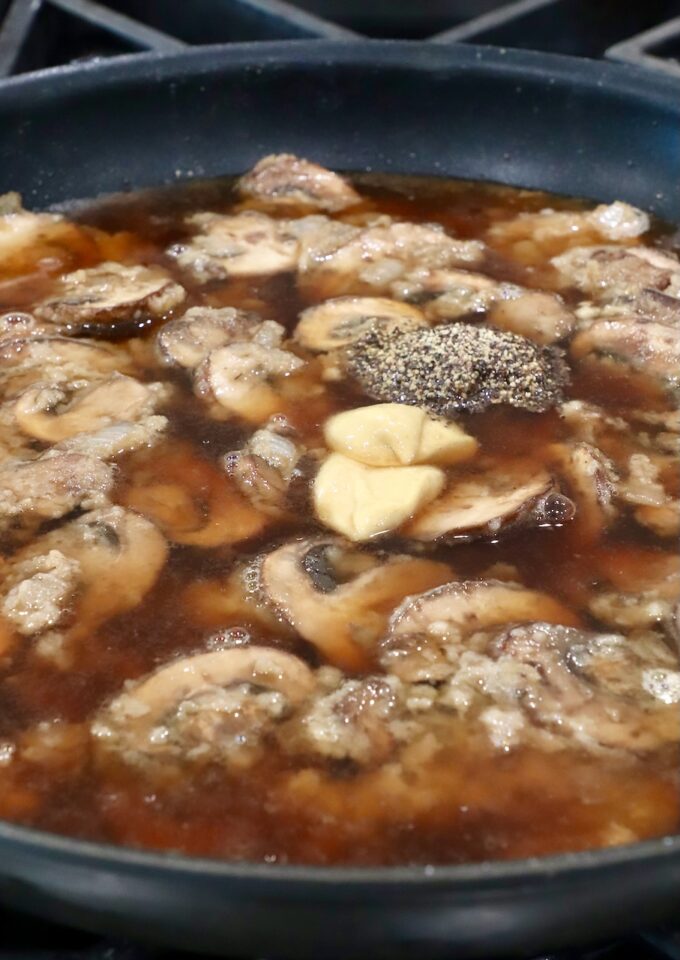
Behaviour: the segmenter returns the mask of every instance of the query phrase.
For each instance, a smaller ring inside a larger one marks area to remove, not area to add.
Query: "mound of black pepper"
[[[562,389],[568,378],[568,368],[559,349],[540,346],[517,334],[464,323],[452,323],[436,327],[407,331],[374,329],[358,340],[348,349],[347,370],[369,396],[380,401],[416,405],[434,414],[450,417],[461,411],[479,412],[494,404],[506,404],[533,412],[543,412],[561,401]]]

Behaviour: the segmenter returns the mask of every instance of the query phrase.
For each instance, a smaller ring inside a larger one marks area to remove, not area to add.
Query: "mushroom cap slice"
[[[168,389],[161,383],[145,384],[134,378],[119,374],[112,374],[108,379],[87,384],[81,389],[70,390],[64,385],[36,384],[20,395],[14,406],[14,416],[20,428],[25,434],[47,442],[56,443],[82,433],[91,432],[122,421],[134,421],[152,414],[156,408],[168,395]]]
[[[532,475],[498,472],[492,469],[478,475],[467,476],[452,485],[447,491],[432,503],[404,528],[404,535],[417,540],[430,541],[445,537],[471,537],[497,536],[501,530],[529,519],[539,506],[555,489],[554,481],[547,472],[540,470]]]
[[[234,489],[233,483],[212,463],[199,457],[191,446],[175,442],[171,445],[165,444],[148,452],[142,451],[128,467],[125,485],[118,497],[122,503],[154,521],[173,542],[191,546],[210,548],[226,545],[249,539],[261,533],[269,521],[267,516],[253,507],[247,499]]]
[[[56,550],[68,559],[77,563],[79,568],[79,585],[69,637],[85,638],[100,624],[112,616],[134,608],[154,585],[166,561],[168,551],[165,539],[156,527],[142,516],[117,506],[108,506],[90,512],[40,537],[15,556],[18,563]]]
[[[71,381],[91,381],[107,377],[116,372],[125,374],[134,373],[130,357],[122,348],[107,344],[52,336],[42,336],[0,343],[0,389],[5,400],[16,396],[37,382],[49,382],[54,384],[67,383]]]
[[[214,401],[230,413],[239,416],[252,423],[261,423],[282,410],[284,402],[272,383],[297,371],[305,364],[291,352],[251,341],[234,343],[211,352],[196,371],[195,388],[197,395]]]
[[[584,535],[591,539],[598,539],[614,519],[616,512],[613,501],[616,493],[617,474],[613,464],[597,447],[585,442],[554,444],[550,451],[554,459],[557,470],[564,478],[577,505],[578,513],[577,521]]]
[[[65,332],[114,338],[129,336],[139,328],[139,324],[163,317],[185,299],[185,291],[160,267],[130,266],[114,262],[106,262],[94,267],[83,269],[64,275],[58,283],[56,291],[35,306],[34,311],[37,318],[58,326]]]
[[[233,276],[266,275],[290,271],[296,267],[298,256],[298,240],[289,230],[285,221],[278,221],[256,211],[246,211],[235,216],[206,212],[191,215],[185,222],[197,231],[192,238],[172,246],[167,253],[199,283],[226,279]]]
[[[335,212],[360,203],[362,197],[339,175],[317,164],[290,154],[267,155],[257,162],[255,166],[238,181],[237,188],[241,195],[276,206],[280,205],[299,204]]]
[[[216,759],[238,762],[243,749],[256,744],[267,727],[282,718],[313,694],[316,684],[314,674],[302,660],[286,652],[262,646],[229,649],[182,658],[162,667],[149,676],[132,684],[100,712],[92,731],[101,748],[121,753],[124,761],[147,765],[151,761]]]
[[[473,635],[504,624],[541,621],[578,627],[580,621],[572,611],[554,598],[516,583],[493,580],[450,582],[419,595],[407,597],[390,618],[389,628],[381,644],[381,663],[390,672],[407,682],[435,682],[445,679],[453,673],[459,657]]]
[[[308,308],[302,312],[294,333],[295,340],[303,347],[312,352],[326,352],[347,346],[375,327],[385,330],[408,330],[428,325],[423,313],[416,307],[383,297],[357,297],[347,296],[331,299]]]
[[[255,341],[267,346],[278,347],[285,333],[285,328],[273,321],[263,321],[256,315],[229,307],[217,308],[200,306],[189,309],[183,316],[164,325],[157,334],[157,345],[160,358],[164,363],[190,369],[196,368],[212,351],[239,341]]]
[[[0,469],[0,529],[12,536],[21,536],[44,521],[60,518],[79,506],[86,509],[104,504],[115,480],[112,467],[93,456],[69,451],[49,451],[33,461],[5,461]]]
[[[263,594],[305,640],[312,644],[331,663],[350,670],[362,669],[369,662],[373,645],[384,630],[391,611],[407,594],[445,582],[452,576],[448,565],[406,556],[383,557],[359,551],[339,539],[329,538],[291,542],[265,556],[261,564],[260,581]]]
[[[651,321],[647,322],[627,317],[597,321],[575,337],[571,345],[571,356],[578,360],[590,355],[610,357],[635,370],[671,386],[676,386],[680,381],[680,328]]]

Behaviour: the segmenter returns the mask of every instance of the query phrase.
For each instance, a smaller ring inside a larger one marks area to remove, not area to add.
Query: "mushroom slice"
[[[675,552],[663,552],[653,548],[613,548],[597,557],[599,576],[588,604],[589,611],[600,622],[610,627],[627,631],[638,629],[645,630],[661,626],[666,622],[680,595],[680,556]]]
[[[674,297],[680,297],[680,262],[672,255],[653,248],[640,246],[627,248],[612,246],[576,247],[552,260],[565,285],[574,286],[587,293],[600,303],[605,303],[633,301],[648,289],[659,291]]]
[[[118,496],[121,502],[154,521],[172,541],[190,546],[210,548],[236,543],[260,535],[269,521],[267,516],[254,508],[233,486],[223,472],[212,463],[198,456],[191,446],[174,442],[136,454],[127,467],[125,483]]]
[[[631,318],[623,317],[618,319],[600,320],[576,336],[571,345],[571,355],[578,360],[588,357],[609,357],[670,387],[675,387],[680,381],[680,329],[654,322],[644,322]]]
[[[64,219],[62,215],[50,213],[36,213],[24,210],[19,193],[12,192],[0,195],[0,256],[2,263],[0,271],[3,275],[15,275],[34,270],[41,260],[63,260],[72,250],[81,248],[85,239],[82,228]]]
[[[16,311],[9,311],[0,315],[0,343],[4,345],[5,341],[22,340],[28,337],[34,337],[51,331],[50,324],[41,324],[31,313]]]
[[[128,337],[151,322],[164,317],[185,298],[185,292],[161,267],[130,266],[114,262],[105,262],[95,267],[78,270],[62,277],[54,293],[36,305],[34,312],[37,318],[53,324],[68,334],[99,336],[105,338]]]
[[[157,335],[157,346],[162,362],[192,370],[208,357],[212,351],[238,341],[253,341],[267,347],[278,347],[285,334],[284,328],[273,321],[262,321],[257,315],[230,308],[213,308],[200,306],[191,308],[183,316],[164,325]]]
[[[445,537],[497,537],[500,531],[533,519],[536,524],[550,522],[551,515],[556,515],[556,522],[563,522],[573,514],[566,500],[557,492],[553,479],[547,472],[539,471],[529,476],[492,469],[457,481],[441,496],[420,513],[403,530],[404,535],[417,540],[430,541]]]
[[[404,332],[373,330],[355,342],[348,350],[347,369],[369,396],[379,401],[414,404],[436,415],[454,418],[459,411],[479,412],[494,404],[507,404],[534,412],[542,412],[559,402],[568,373],[561,351],[554,347],[540,347],[525,338],[514,334],[462,323],[451,323],[437,327]]]
[[[465,270],[420,267],[410,271],[391,284],[391,291],[395,297],[421,305],[430,320],[453,319],[466,315],[486,312],[499,300],[519,295],[521,288],[511,283],[501,283],[486,275]]]
[[[263,737],[314,693],[315,677],[304,662],[289,653],[261,646],[228,649],[182,658],[162,667],[146,678],[129,684],[127,690],[101,710],[91,729],[100,750],[119,753],[125,762],[138,766],[172,762],[189,763],[214,762],[242,767],[254,761]]]
[[[95,457],[73,452],[50,451],[31,461],[6,460],[0,468],[0,530],[10,537],[23,537],[47,520],[58,519],[76,508],[91,509],[107,502],[107,496],[113,485],[113,469]]]
[[[611,204],[602,204],[589,211],[560,211],[548,208],[534,213],[522,213],[511,220],[494,223],[488,233],[490,241],[510,248],[513,254],[523,261],[529,251],[551,256],[576,245],[604,240],[625,242],[640,236],[650,229],[649,215],[625,202],[617,201]]]
[[[460,240],[449,236],[440,224],[421,224],[393,221],[390,217],[380,216],[364,227],[342,224],[319,217],[308,217],[295,228],[300,238],[300,252],[298,281],[303,288],[312,287],[317,295],[321,292],[327,297],[350,292],[381,293],[390,291],[393,284],[415,269],[438,269],[478,261],[483,255],[484,246],[476,241]]]
[[[578,509],[578,521],[580,528],[589,539],[598,539],[609,526],[616,516],[614,501],[618,477],[614,464],[596,447],[584,441],[570,444],[556,444],[552,446],[551,452],[558,470],[567,483]]]
[[[559,296],[541,291],[526,290],[513,297],[503,298],[495,302],[489,313],[488,322],[495,327],[518,334],[543,345],[549,345],[565,339],[573,332],[575,324],[574,314],[567,308]]]
[[[62,384],[78,381],[88,382],[110,376],[113,372],[132,373],[133,369],[129,355],[119,347],[82,340],[77,341],[62,337],[40,337],[0,343],[0,389],[5,400],[15,397],[34,384],[40,382],[48,382],[52,384]]]
[[[298,257],[298,242],[285,221],[278,221],[256,211],[247,211],[236,215],[224,215],[206,212],[194,214],[187,219],[187,225],[197,231],[191,239],[172,246],[166,253],[171,257],[199,283],[226,279],[233,276],[268,275],[294,270]]]
[[[264,429],[255,431],[243,448],[226,454],[222,461],[227,473],[256,508],[274,516],[281,516],[286,509],[289,490],[294,478],[303,476],[298,464],[303,454],[290,437],[277,433],[273,426],[269,425]]]
[[[303,311],[294,333],[295,340],[303,347],[311,352],[322,353],[350,345],[371,329],[377,327],[384,331],[399,330],[408,330],[429,325],[419,309],[387,298],[375,297],[351,297],[347,296],[328,300]]]
[[[282,205],[299,204],[336,212],[361,202],[361,198],[351,186],[339,175],[317,164],[290,154],[277,154],[264,157],[253,168],[238,181],[237,188],[241,195],[276,206]]]
[[[120,421],[101,428],[95,432],[79,434],[60,443],[53,449],[90,455],[103,460],[108,460],[158,443],[168,426],[168,418],[156,415],[144,417],[136,421]]]
[[[510,661],[522,667],[523,678],[518,684],[516,673],[511,683],[503,682],[501,671],[494,671],[485,691],[498,700],[519,702],[529,719],[554,737],[595,752],[612,749],[636,753],[652,751],[680,742],[680,673],[677,662],[666,645],[657,637],[646,637],[633,641],[619,634],[600,634],[544,623],[516,625],[491,640],[485,652],[498,667]]]
[[[364,668],[371,655],[372,646],[384,630],[390,612],[407,594],[444,582],[452,576],[448,565],[399,555],[369,554],[351,547],[342,540],[329,538],[288,543],[264,557],[261,566],[260,579],[263,596],[272,603],[303,638],[315,646],[322,655],[333,664],[352,670]]]
[[[573,612],[556,599],[516,583],[489,580],[450,582],[417,596],[409,596],[393,613],[386,636],[381,643],[380,660],[384,668],[406,682],[438,682],[453,674],[457,668],[461,654],[469,648],[474,650],[479,632],[510,623],[540,621],[571,626],[578,626],[578,620]]]
[[[158,406],[168,398],[169,391],[167,385],[160,383],[145,384],[131,377],[115,373],[103,381],[76,385],[74,389],[62,384],[38,383],[21,394],[14,406],[14,416],[21,430],[27,435],[46,442],[56,443],[82,433],[91,432],[121,421],[135,421],[152,414]]]
[[[402,657],[394,652],[402,638],[420,637],[433,638],[439,643],[464,645],[468,638],[480,631],[503,624],[542,621],[576,627],[579,621],[574,613],[561,602],[537,590],[531,590],[521,584],[497,580],[464,580],[447,583],[419,595],[409,597],[395,610],[390,619],[388,635],[384,645],[383,665],[397,663]],[[402,671],[394,670],[404,680],[413,679]]]
[[[12,588],[5,598],[3,610],[7,615],[8,602],[15,611],[14,620],[23,633],[35,634],[54,625],[61,627],[67,615],[66,635],[72,639],[87,639],[96,627],[111,617],[135,607],[153,586],[167,558],[167,543],[155,526],[142,517],[118,507],[109,506],[92,511],[40,537],[12,558]],[[22,593],[26,604],[21,607]]]
[[[279,732],[279,740],[287,752],[319,757],[327,761],[347,761],[364,766],[385,763],[398,743],[393,731],[393,722],[403,711],[400,693],[401,685],[396,677],[368,676],[369,677],[345,680],[335,689],[324,696],[315,699]]]
[[[261,423],[282,410],[283,401],[277,389],[277,380],[293,373],[304,365],[304,361],[288,351],[251,341],[234,343],[213,351],[196,371],[195,390],[198,396],[214,401],[230,413],[242,417],[252,423]]]
[[[661,537],[677,537],[680,532],[680,501],[672,497],[666,490],[662,482],[659,467],[650,456],[644,453],[635,453],[628,458],[627,475],[619,485],[618,492],[620,499],[633,507],[635,519],[641,524],[648,527]],[[674,463],[673,479],[677,477],[677,464]]]
[[[42,554],[30,556],[13,564],[3,586],[7,591],[2,602],[1,611],[4,617],[11,622],[19,633],[25,636],[31,636],[60,623],[68,611],[68,607],[77,588],[80,571],[79,563],[55,548]]]

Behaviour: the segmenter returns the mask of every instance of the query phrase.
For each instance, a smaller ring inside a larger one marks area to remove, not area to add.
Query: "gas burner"
[[[648,0],[644,3],[607,0],[425,0],[409,5],[387,0],[297,0],[289,3],[276,0],[139,0],[9,0],[0,29],[0,77],[68,63],[147,51],[170,52],[194,45],[262,40],[301,39],[347,39],[365,36],[400,38],[429,38],[438,44],[464,41],[590,57],[606,57],[680,75],[680,0]]]

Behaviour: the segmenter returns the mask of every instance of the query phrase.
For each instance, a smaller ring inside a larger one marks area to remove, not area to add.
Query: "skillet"
[[[612,201],[620,198],[680,222],[680,82],[631,67],[489,48],[394,42],[285,42],[204,48],[183,54],[122,57],[111,63],[58,68],[4,82],[0,88],[0,191],[18,189],[31,208],[187,178],[242,172],[266,152],[291,151],[336,169],[470,177]],[[520,957],[601,939],[675,916],[680,900],[680,835],[614,849],[521,861],[460,866],[351,869],[228,863],[135,851],[59,837],[0,823],[0,897],[10,905],[80,927],[186,949],[233,955],[289,957]]]

